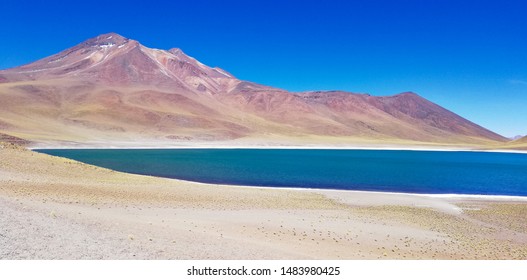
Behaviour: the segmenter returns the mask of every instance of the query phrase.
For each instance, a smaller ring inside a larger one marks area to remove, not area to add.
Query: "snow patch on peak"
[[[175,55],[183,54],[182,50],[178,48],[173,48],[168,51],[169,52]]]
[[[196,63],[201,66],[205,66],[194,58],[184,53],[181,49],[177,48],[173,48],[168,51],[168,52],[175,56],[180,60],[189,63]]]
[[[95,47],[107,45],[119,45],[124,44],[130,41],[130,40],[119,35],[115,33],[110,33],[106,34],[103,34],[96,37],[88,40],[81,45],[86,46],[95,46]]]
[[[217,67],[213,67],[215,68],[211,68],[215,71],[223,75],[228,77],[233,78],[233,76],[222,69]]]
[[[103,44],[99,45],[100,48],[107,49],[112,47],[116,44],[112,43],[106,43],[108,44]]]
[[[169,50],[169,54],[170,53],[174,55],[180,59],[187,62],[194,62],[201,66],[206,66],[200,62],[193,57],[190,56],[184,53],[181,49],[177,48],[173,48]]]

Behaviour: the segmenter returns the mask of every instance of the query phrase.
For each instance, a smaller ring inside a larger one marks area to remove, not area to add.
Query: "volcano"
[[[351,145],[359,143],[392,144],[418,144],[471,146],[494,145],[505,142],[505,138],[411,92],[402,93],[391,96],[376,96],[340,91],[292,92],[238,79],[224,69],[206,66],[177,48],[166,50],[148,48],[135,41],[113,33],[98,36],[59,53],[26,65],[0,71],[0,133],[48,146],[69,144],[89,146],[104,143],[118,145],[124,143],[133,146],[139,143],[157,143],[160,147],[185,143],[207,142],[298,145],[313,144],[332,144]]]

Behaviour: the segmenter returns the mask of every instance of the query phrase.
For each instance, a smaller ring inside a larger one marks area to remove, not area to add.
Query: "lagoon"
[[[36,151],[48,154],[72,159],[98,166],[124,172],[208,183],[251,186],[333,189],[433,194],[467,194],[527,196],[527,154],[484,152],[371,150],[288,149],[42,149]]]

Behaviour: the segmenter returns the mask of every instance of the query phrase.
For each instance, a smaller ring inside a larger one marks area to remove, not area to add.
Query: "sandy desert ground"
[[[126,174],[91,166],[70,160],[41,154],[10,144],[0,144],[0,259],[527,259],[527,198],[456,197],[364,192],[276,189],[212,185]]]

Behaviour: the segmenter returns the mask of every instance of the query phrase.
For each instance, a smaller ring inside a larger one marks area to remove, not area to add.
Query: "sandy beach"
[[[329,144],[317,141],[307,141],[303,142],[298,140],[286,139],[269,140],[261,139],[247,139],[245,140],[237,140],[206,142],[195,142],[182,141],[174,142],[145,140],[132,142],[111,140],[107,141],[62,142],[52,141],[40,143],[30,143],[26,144],[27,148],[32,150],[47,149],[310,149],[333,150],[393,150],[416,151],[468,152],[518,153],[527,153],[526,150],[516,147],[503,145],[503,146],[474,145],[452,144],[447,144],[401,141],[398,143],[393,142],[371,141],[361,141],[355,140],[353,146],[348,143],[337,142],[333,143],[329,140]]]
[[[0,144],[0,259],[527,259],[527,199],[518,197],[462,196],[443,196],[344,191],[280,189],[213,185],[121,173],[65,159],[42,154],[9,144]]]

